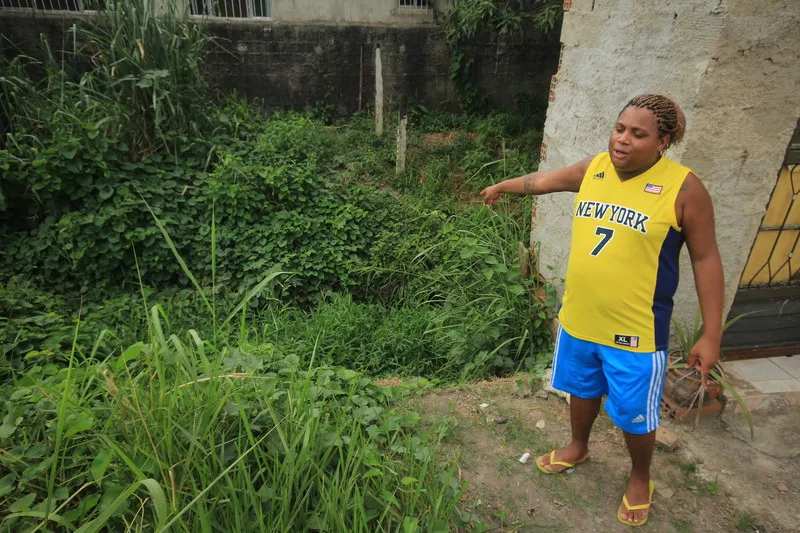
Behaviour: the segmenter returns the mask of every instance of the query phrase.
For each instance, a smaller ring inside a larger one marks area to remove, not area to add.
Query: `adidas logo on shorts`
[[[641,423],[645,421],[645,419],[643,415],[640,414],[632,420],[631,423]]]

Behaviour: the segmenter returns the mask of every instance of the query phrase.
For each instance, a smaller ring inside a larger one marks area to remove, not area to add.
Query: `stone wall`
[[[730,306],[800,111],[800,4],[795,0],[667,0],[655,3],[636,0],[574,0],[564,18],[561,38],[564,48],[545,127],[546,156],[541,168],[550,169],[567,165],[604,150],[616,115],[630,97],[649,91],[673,96],[685,111],[688,127],[683,144],[666,154],[694,170],[708,188],[715,205],[718,240],[726,273],[726,306]],[[553,266],[556,279],[563,278],[569,249],[573,194],[563,194],[539,198],[532,238],[541,241],[542,266]],[[698,306],[688,254],[684,252],[681,264],[681,284],[676,300],[676,319],[691,320]]]
[[[209,19],[206,23],[209,32],[219,38],[224,49],[215,51],[208,57],[206,71],[213,85],[226,91],[236,90],[239,94],[263,104],[268,109],[307,109],[323,105],[341,114],[358,110],[360,94],[362,107],[372,107],[374,98],[374,59],[376,46],[381,49],[387,105],[394,107],[399,103],[419,103],[431,108],[458,108],[456,89],[450,78],[450,54],[437,26],[310,24],[287,24],[261,19]],[[535,39],[524,45],[509,46],[501,42],[473,43],[468,51],[475,56],[479,86],[488,94],[494,106],[511,109],[518,93],[528,93],[544,109],[547,104],[547,90],[550,78],[557,68],[559,45],[555,36],[549,39]],[[71,40],[67,33],[72,24],[80,22],[81,18],[68,14],[38,14],[0,11],[0,32],[9,41],[16,43],[28,54],[38,51],[40,33],[45,35],[55,51],[71,47]]]

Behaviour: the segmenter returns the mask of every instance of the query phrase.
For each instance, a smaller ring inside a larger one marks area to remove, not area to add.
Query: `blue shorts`
[[[559,327],[556,341],[551,382],[552,387],[583,399],[593,399],[608,395],[605,405],[607,413],[615,424],[624,431],[633,434],[646,434],[655,430],[660,424],[660,408],[662,391],[667,368],[667,352],[637,353],[577,339]]]

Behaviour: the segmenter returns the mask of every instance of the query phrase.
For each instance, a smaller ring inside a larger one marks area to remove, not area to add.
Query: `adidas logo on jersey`
[[[643,415],[640,414],[632,420],[631,423],[641,423],[645,421],[645,419]]]
[[[604,172],[600,172],[595,174],[594,174],[593,178],[596,179],[600,180],[604,179]]]

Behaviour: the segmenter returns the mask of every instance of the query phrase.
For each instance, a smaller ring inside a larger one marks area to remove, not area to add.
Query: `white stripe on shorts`
[[[554,355],[552,365],[551,377],[550,382],[550,386],[553,387],[555,376],[557,364],[557,360],[559,352],[559,346],[562,334],[562,328],[560,324],[559,324],[557,332],[554,350]]]
[[[653,352],[650,357],[651,358],[650,365],[650,385],[647,389],[647,432],[650,433],[650,429],[653,425],[653,393],[656,387],[656,376],[658,373],[658,352]]]
[[[661,377],[665,369],[666,359],[666,351],[658,351],[653,354],[653,368],[651,374],[651,381],[648,400],[648,409],[647,432],[653,431],[659,424],[659,404],[658,400],[659,394],[659,389],[662,385]]]

